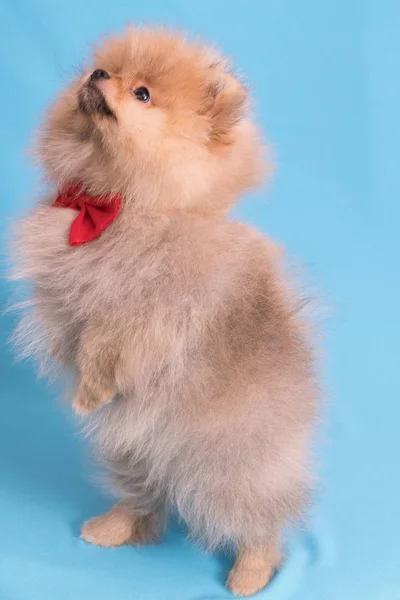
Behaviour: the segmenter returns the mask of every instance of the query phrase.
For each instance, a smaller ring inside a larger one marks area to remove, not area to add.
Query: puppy
[[[18,334],[29,351],[75,369],[77,387],[72,407],[85,418],[99,456],[107,468],[120,501],[107,513],[83,524],[82,539],[101,546],[148,543],[161,535],[169,507],[175,507],[193,535],[208,548],[230,547],[237,556],[226,585],[237,595],[251,595],[266,586],[281,562],[283,528],[305,516],[311,482],[308,455],[318,394],[314,373],[314,353],[298,298],[285,280],[280,249],[248,227],[226,216],[240,194],[259,182],[263,170],[262,147],[257,130],[247,115],[247,90],[215,50],[160,29],[130,29],[124,36],[108,38],[96,51],[88,69],[61,95],[47,115],[38,146],[38,156],[55,190],[18,224],[16,276],[33,282],[33,309],[25,314]]]

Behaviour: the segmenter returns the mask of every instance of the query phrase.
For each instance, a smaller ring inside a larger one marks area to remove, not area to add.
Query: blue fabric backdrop
[[[239,209],[240,215],[285,243],[289,251],[304,262],[333,308],[327,323],[326,382],[330,392],[329,425],[319,451],[323,489],[307,532],[298,533],[290,544],[288,562],[262,597],[276,600],[400,600],[399,436],[399,234],[400,45],[399,41],[400,5],[397,0],[250,0],[246,2],[158,0],[149,3],[123,0],[84,2],[77,0],[0,0],[1,38],[0,102],[1,240],[9,218],[27,206],[38,187],[38,175],[22,152],[47,103],[100,32],[120,28],[127,20],[176,23],[219,43],[234,58],[253,84],[260,120],[277,154],[279,167],[267,197],[250,197]],[[212,600],[229,597],[222,584],[230,559],[204,555],[173,525],[162,545],[140,549],[102,550],[79,541],[79,523],[106,508],[109,502],[91,482],[87,454],[70,414],[56,402],[58,390],[36,381],[31,365],[14,365],[11,348],[5,343],[13,324],[8,314],[0,324],[0,599],[9,600]],[[10,293],[10,284],[0,283],[2,304]]]

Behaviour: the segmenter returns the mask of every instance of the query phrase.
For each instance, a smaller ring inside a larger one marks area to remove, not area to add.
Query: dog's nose
[[[90,77],[91,80],[108,79],[112,78],[111,77],[108,72],[102,69],[97,69],[95,70],[94,70]]]

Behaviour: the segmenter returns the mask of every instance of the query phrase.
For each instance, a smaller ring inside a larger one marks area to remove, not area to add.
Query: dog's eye
[[[142,102],[145,103],[149,102],[150,98],[150,94],[149,90],[145,87],[142,86],[137,88],[132,91],[136,98]]]

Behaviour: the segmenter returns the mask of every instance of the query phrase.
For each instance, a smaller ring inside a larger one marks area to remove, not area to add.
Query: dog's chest
[[[189,338],[198,337],[206,312],[200,305],[205,302],[204,287],[197,276],[198,262],[193,261],[182,243],[171,236],[166,228],[156,222],[150,227],[148,221],[137,219],[133,224],[115,223],[96,240],[73,248],[68,244],[68,232],[77,212],[69,209],[48,207],[39,209],[21,224],[20,238],[21,254],[21,277],[33,280],[40,317],[55,346],[59,347],[69,339],[74,340],[84,325],[93,319],[100,321],[120,337],[128,332],[136,348],[140,348],[140,363],[159,361],[167,354],[175,359],[184,352]]]
[[[47,292],[53,299],[62,302],[66,308],[72,308],[77,311],[90,311],[89,302],[94,309],[101,300],[107,304],[118,301],[120,303],[146,296],[148,300],[152,282],[159,289],[171,284],[171,279],[165,271],[167,267],[161,257],[163,250],[158,243],[149,244],[148,236],[134,226],[130,235],[120,227],[113,225],[97,239],[76,247],[70,246],[68,241],[69,231],[72,223],[77,216],[77,211],[69,209],[48,207],[40,209],[22,223],[20,231],[21,277],[32,280],[39,291]]]

